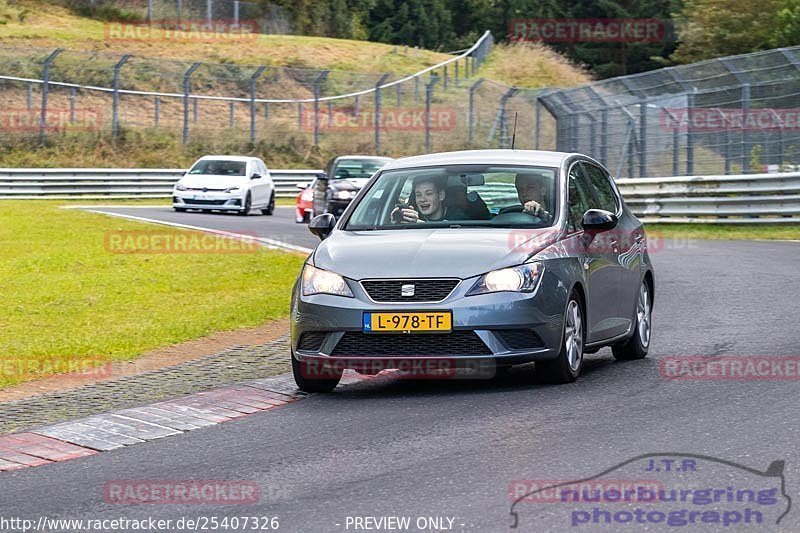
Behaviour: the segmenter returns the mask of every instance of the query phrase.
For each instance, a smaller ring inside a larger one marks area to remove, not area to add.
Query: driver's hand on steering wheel
[[[542,218],[546,217],[548,214],[543,208],[539,202],[533,201],[529,201],[524,204],[523,208],[523,212],[532,215]]]

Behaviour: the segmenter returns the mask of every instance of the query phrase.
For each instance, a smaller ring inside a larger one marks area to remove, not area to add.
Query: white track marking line
[[[314,250],[307,248],[276,240],[244,234],[189,225],[152,219],[131,215],[102,211],[88,208],[84,211],[93,213],[133,220],[143,222],[169,226],[215,234],[241,240],[254,240],[259,242],[269,248],[283,249],[298,252],[309,254]]]

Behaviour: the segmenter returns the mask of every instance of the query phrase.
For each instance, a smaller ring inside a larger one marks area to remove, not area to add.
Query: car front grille
[[[359,332],[346,332],[337,344],[331,355],[335,356],[356,357],[385,356],[437,356],[492,355],[491,351],[483,342],[474,331],[464,330],[457,330],[446,334],[367,334]]]
[[[225,204],[228,200],[217,200],[195,199],[184,199],[185,204],[208,205],[221,205]]]
[[[376,302],[437,302],[445,299],[455,288],[461,280],[450,278],[446,279],[402,279],[380,280],[365,280],[361,282],[362,286],[372,300]],[[403,296],[403,286],[414,285],[413,296]]]
[[[494,331],[511,350],[516,350],[536,348],[540,348],[544,346],[538,335],[533,331],[529,329],[506,329],[504,330],[496,330]]]

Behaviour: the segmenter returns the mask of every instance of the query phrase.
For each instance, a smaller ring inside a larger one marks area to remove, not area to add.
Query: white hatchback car
[[[253,209],[257,209],[266,215],[272,215],[275,207],[275,194],[274,185],[268,169],[262,160],[255,157],[214,155],[201,157],[176,184],[173,191],[173,209],[181,213],[188,209],[234,211],[246,216]]]

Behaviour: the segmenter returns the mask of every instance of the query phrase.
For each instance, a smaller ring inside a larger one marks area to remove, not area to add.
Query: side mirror
[[[310,222],[308,226],[310,232],[322,240],[328,237],[333,230],[336,222],[335,218],[331,213],[326,213],[314,217]]]
[[[310,184],[302,183],[296,183],[296,188],[300,190],[305,190],[308,186]]]
[[[251,177],[252,180],[259,179],[262,177],[260,174],[256,173],[254,173]]]
[[[604,231],[612,229],[617,225],[618,219],[616,215],[611,212],[599,209],[589,209],[584,215],[582,221],[583,229],[589,231]]]

